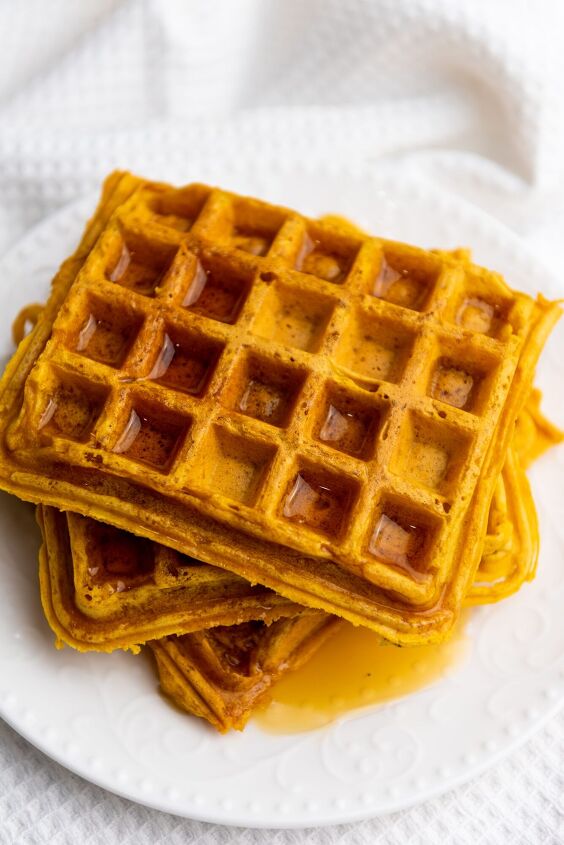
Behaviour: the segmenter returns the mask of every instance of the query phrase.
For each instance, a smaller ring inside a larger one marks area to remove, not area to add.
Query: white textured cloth
[[[111,168],[123,166],[154,177],[182,180],[188,166],[213,182],[214,161],[269,160],[283,156],[302,165],[355,160],[369,166],[415,172],[477,203],[512,227],[549,258],[558,255],[564,224],[564,5],[558,0],[496,0],[123,0],[0,0],[0,251],[5,249],[35,222],[96,185]],[[360,824],[313,831],[266,832],[223,828],[175,818],[129,803],[88,784],[51,762],[0,722],[0,843],[9,843],[217,843],[435,843],[554,843],[564,841],[564,715],[558,716],[521,749],[468,785],[411,810]]]
[[[206,824],[179,818],[140,806],[91,785],[46,758],[0,721],[0,842],[4,845],[78,845],[261,845],[436,845],[555,845],[564,841],[564,719],[563,715],[553,721],[522,748],[475,780],[438,798],[402,812],[354,824],[299,831],[254,830]]]

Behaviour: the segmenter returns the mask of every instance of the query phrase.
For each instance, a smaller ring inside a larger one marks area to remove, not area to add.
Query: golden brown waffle
[[[240,622],[245,619],[271,619],[306,611],[263,588],[252,588],[238,576],[188,559],[168,548],[76,514],[63,514],[52,508],[39,506],[38,517],[44,540],[41,556],[40,575],[42,599],[47,616],[60,644],[66,643],[80,650],[112,650],[118,647],[135,649],[144,640],[216,625]],[[538,548],[538,534],[535,510],[522,465],[528,465],[540,452],[562,439],[562,433],[545,419],[539,409],[540,393],[535,391],[518,420],[517,434],[507,456],[490,508],[488,527],[479,568],[464,603],[473,604],[497,601],[515,591],[534,574]]]
[[[243,727],[256,709],[268,701],[272,684],[287,672],[305,663],[332,632],[344,622],[336,617],[326,617],[327,625],[320,617],[286,619],[273,623],[268,629],[262,622],[209,630],[180,637],[168,637],[150,644],[156,658],[162,690],[180,707],[188,712],[205,718],[220,731]],[[534,574],[537,554],[538,536],[535,511],[521,463],[539,453],[541,441],[546,446],[562,439],[562,434],[541,416],[535,395],[519,427],[528,433],[519,435],[520,455],[511,447],[491,505],[489,524],[482,557],[475,581],[464,603],[470,605],[496,601],[512,593]]]
[[[124,644],[131,642],[131,631],[126,631],[125,621],[135,619],[138,632],[142,621],[155,633],[174,623],[174,616],[161,593],[173,590],[172,606],[181,625],[187,622],[177,610],[182,600],[194,619],[194,594],[200,598],[199,610],[210,606],[209,590],[216,594],[218,583],[241,580],[213,568],[191,561],[183,568],[176,553],[110,527],[72,514],[63,515],[51,508],[40,508],[44,542],[41,567],[42,597],[48,618],[61,640],[84,650],[90,648],[110,650],[116,646],[116,631]],[[156,657],[163,690],[183,709],[205,718],[221,731],[243,727],[253,711],[268,699],[270,687],[281,675],[305,662],[341,621],[310,610],[310,618],[274,622],[269,629],[261,622],[224,626],[179,637],[171,636],[150,643]],[[546,420],[539,409],[540,392],[535,391],[518,421],[518,433],[510,450],[490,508],[489,524],[477,577],[466,599],[466,605],[496,601],[514,591],[534,573],[538,539],[535,512],[521,464],[528,464],[549,446],[562,440],[564,434]],[[246,611],[249,603],[246,596],[236,610]],[[108,604],[113,603],[118,613],[108,613]],[[225,598],[224,612],[235,596]],[[181,588],[188,578],[192,591]],[[75,639],[83,636],[86,627],[88,641]],[[203,624],[211,624],[209,614]]]
[[[247,620],[271,620],[308,611],[261,586],[252,587],[243,579],[227,571],[190,559],[168,548],[96,521],[52,508],[39,506],[38,517],[44,540],[40,555],[40,579],[42,600],[46,616],[57,637],[57,645],[67,644],[79,650],[112,651],[117,648],[136,650],[146,640],[222,625],[235,625]],[[495,601],[513,592],[534,573],[537,548],[536,520],[527,485],[523,487],[522,471],[514,454],[510,453],[492,503],[488,531],[476,579],[466,599],[467,605]]]
[[[93,227],[55,282],[53,296],[32,335],[13,360],[2,383],[2,486],[22,497],[80,511],[160,541],[269,586],[295,600],[340,614],[400,642],[420,642],[441,638],[452,625],[479,561],[489,506],[514,421],[528,393],[536,359],[560,309],[540,298],[537,302],[508,288],[499,276],[469,263],[466,255],[436,253],[343,232],[290,211],[196,185],[178,191],[125,176],[105,195],[131,194],[113,215],[93,249]],[[95,232],[109,216],[106,201],[94,221]],[[23,405],[19,394],[32,362],[39,358],[26,383]]]
[[[71,513],[65,514],[54,508],[38,506],[38,519],[43,535],[43,544],[40,555],[40,579],[42,602],[46,616],[57,637],[57,645],[68,644],[79,650],[112,651],[117,648],[138,650],[141,643],[170,634],[180,634],[220,625],[236,625],[249,620],[262,620],[268,623],[277,618],[309,612],[265,587],[251,585],[239,576],[186,557],[168,548],[104,524]]]
[[[543,395],[539,389],[533,388],[523,411],[517,418],[513,440],[513,446],[522,467],[526,469],[539,457],[552,447],[564,441],[564,431],[548,420],[541,410],[540,406]]]
[[[533,389],[525,407],[517,419],[512,444],[508,452],[502,474],[498,481],[490,509],[488,531],[484,544],[482,558],[473,584],[466,598],[466,604],[477,604],[498,601],[517,591],[526,580],[532,580],[536,571],[539,541],[536,511],[525,469],[549,448],[564,440],[564,433],[549,421],[540,410],[541,392]]]
[[[336,617],[326,617],[328,624],[324,625],[320,618],[302,617],[275,622],[267,629],[262,622],[209,630],[181,637],[168,637],[150,644],[156,658],[162,689],[181,709],[206,719],[223,733],[231,728],[242,729],[255,710],[268,701],[272,684],[287,672],[305,663],[330,634],[344,622]],[[519,453],[510,448],[491,506],[489,524],[482,557],[475,581],[464,603],[468,605],[497,601],[514,592],[535,573],[538,537],[535,511],[521,463],[528,463],[546,447],[562,440],[562,433],[541,415],[538,406],[537,391],[520,418]],[[292,653],[291,659],[286,658],[290,649]]]
[[[268,626],[260,622],[251,622],[227,628],[218,628],[178,637],[169,637],[149,644],[156,659],[162,691],[183,709],[206,719],[221,732],[243,728],[254,710],[269,700],[271,687],[280,677],[304,664],[323,642],[341,625],[342,621],[318,611],[309,615],[280,620]]]
[[[489,514],[488,529],[484,544],[482,557],[473,583],[465,599],[465,605],[472,605],[496,602],[517,591],[526,580],[531,580],[535,574],[538,556],[538,527],[536,513],[528,481],[518,455],[513,449],[509,448],[502,474],[497,483]]]

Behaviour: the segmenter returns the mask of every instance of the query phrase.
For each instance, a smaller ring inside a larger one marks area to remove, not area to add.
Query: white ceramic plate
[[[561,494],[564,475],[564,448],[556,449],[537,463],[531,475],[540,516],[542,547],[539,574],[535,582],[501,605],[477,610],[469,625],[471,646],[465,660],[421,692],[383,706],[350,713],[328,727],[302,734],[270,735],[251,723],[244,733],[220,737],[200,721],[175,712],[160,696],[148,662],[130,655],[80,655],[68,649],[57,653],[40,609],[36,573],[38,535],[31,507],[6,496],[0,496],[0,714],[27,739],[71,770],[112,791],[155,808],[203,820],[251,826],[294,827],[346,822],[398,809],[433,796],[476,774],[537,729],[564,701],[564,578],[564,524]],[[228,171],[215,167],[212,173],[186,173],[186,179],[201,178],[297,207],[313,215],[336,210],[379,234],[430,246],[472,245],[477,260],[505,273],[513,286],[534,293],[539,289],[553,297],[564,290],[509,231],[472,207],[413,181],[375,178],[371,173],[310,169],[287,172],[280,166],[269,172],[231,163]],[[50,279],[60,260],[71,251],[95,200],[91,197],[60,212],[35,229],[0,262],[2,297],[0,320],[1,355],[10,355],[10,320],[24,303],[44,299]],[[564,325],[554,333],[542,360],[538,381],[546,392],[546,408],[563,425],[561,400],[564,372]]]

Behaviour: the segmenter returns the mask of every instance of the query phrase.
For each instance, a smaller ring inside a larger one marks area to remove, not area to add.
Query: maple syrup
[[[304,259],[302,271],[309,273],[329,282],[336,283],[342,282],[346,276],[346,272],[342,268],[337,258],[328,254],[319,253],[314,250]]]
[[[129,578],[152,573],[155,565],[153,544],[149,540],[131,535],[111,526],[93,522],[88,528],[88,573],[94,580],[103,581],[109,577],[118,576]]]
[[[247,293],[247,287],[241,282],[219,272],[213,272],[209,269],[205,269],[198,261],[195,275],[184,301],[183,306],[199,314],[224,323],[235,323]]]
[[[382,262],[377,276],[375,280],[372,294],[377,297],[381,298],[400,306],[415,310],[420,310],[427,295],[427,287],[417,276],[405,268],[396,268],[383,257]]]
[[[320,241],[306,234],[296,258],[296,269],[302,272],[314,275],[328,282],[339,284],[343,283],[350,269],[352,262],[351,258],[330,251],[326,251]]]
[[[321,427],[318,436],[321,441],[341,451],[354,456],[364,456],[367,451],[368,440],[373,426],[372,422],[368,414],[356,413],[346,408],[330,403],[327,410],[327,414]]]
[[[122,250],[115,266],[106,274],[109,281],[117,283],[145,296],[153,296],[156,289],[166,273],[169,261],[161,262],[162,266],[151,266],[143,262],[134,250],[130,250],[125,241],[122,246]]]
[[[233,242],[235,247],[255,256],[265,256],[270,248],[270,239],[263,236],[242,230],[235,230],[233,237]]]
[[[187,341],[183,342],[172,338],[165,334],[162,346],[148,378],[158,381],[176,390],[192,395],[199,396],[203,393],[219,355],[218,350],[199,348]]]
[[[164,471],[169,469],[176,455],[182,437],[185,432],[180,424],[154,419],[142,413],[132,409],[126,426],[118,441],[112,451]]]
[[[469,654],[470,642],[464,630],[469,617],[466,611],[459,622],[451,639],[442,644],[407,647],[397,647],[388,643],[384,645],[378,635],[370,630],[343,622],[337,633],[328,639],[304,666],[283,678],[273,687],[271,704],[254,716],[258,726],[271,733],[291,733],[311,730],[329,724],[342,715],[356,709],[392,701],[425,688],[441,678],[449,668],[461,662]]]
[[[250,379],[239,402],[239,410],[248,415],[273,425],[282,426],[287,416],[287,398],[281,389],[256,379]]]
[[[369,546],[370,553],[384,562],[388,562],[405,569],[412,570],[412,564],[422,548],[424,541],[422,530],[418,526],[408,523],[401,525],[398,519],[394,519],[382,512],[374,531]]]
[[[302,470],[295,477],[284,503],[283,510],[284,517],[293,522],[306,525],[314,530],[321,532],[330,536],[338,536],[348,512],[352,498],[352,490],[346,486],[343,481],[322,476],[307,470]]]
[[[79,441],[87,439],[94,425],[100,414],[105,397],[100,393],[88,393],[79,386],[68,382],[59,385],[54,395],[50,397],[38,423],[38,429]]]
[[[456,316],[456,320],[458,324],[471,331],[486,334],[495,334],[499,320],[499,309],[494,305],[479,298],[475,297],[466,299],[459,308]]]
[[[445,360],[441,360],[434,374],[431,385],[431,396],[456,408],[470,411],[474,403],[478,381],[473,375]]]
[[[107,320],[97,318],[94,314],[90,313],[87,318],[79,333],[76,350],[92,359],[118,368],[123,362],[131,346],[134,335],[137,329],[136,325],[119,325]]]

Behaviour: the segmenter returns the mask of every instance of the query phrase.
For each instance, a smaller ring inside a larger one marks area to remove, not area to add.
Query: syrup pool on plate
[[[288,733],[306,731],[327,725],[343,714],[359,708],[391,701],[423,689],[441,678],[447,670],[462,662],[468,653],[470,642],[465,630],[469,615],[464,613],[451,638],[445,643],[410,647],[397,647],[391,644],[384,644],[377,634],[367,629],[344,622],[335,634],[327,640],[306,664],[277,683],[273,689],[272,702],[255,716],[256,723],[269,733]]]

